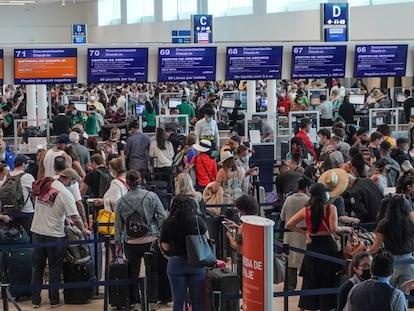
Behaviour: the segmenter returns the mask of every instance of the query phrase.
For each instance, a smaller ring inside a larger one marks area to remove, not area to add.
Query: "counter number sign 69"
[[[170,49],[161,49],[160,48],[159,53],[161,56],[166,56],[170,55],[171,52]]]

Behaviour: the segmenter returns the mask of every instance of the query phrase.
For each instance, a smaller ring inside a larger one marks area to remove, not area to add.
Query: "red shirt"
[[[193,157],[191,163],[195,163],[196,171],[197,184],[203,187],[207,186],[210,182],[212,182],[216,180],[217,170],[217,162],[207,154],[203,153],[201,153],[198,155]]]
[[[300,130],[295,136],[301,138],[303,142],[307,148],[312,154],[315,160],[317,159],[317,156],[314,147],[313,143],[310,140],[307,134],[304,132]]]
[[[329,220],[330,210],[330,206],[328,206],[327,209],[326,213],[323,219],[323,222],[320,224],[318,232],[329,232],[328,228],[323,224],[325,223],[328,227],[329,225]],[[307,206],[306,209],[306,215],[305,220],[306,218],[306,224],[307,230],[308,232],[312,232],[312,226],[310,218],[310,207]]]

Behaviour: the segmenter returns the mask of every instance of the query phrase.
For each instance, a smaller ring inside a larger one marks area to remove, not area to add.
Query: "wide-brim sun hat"
[[[318,182],[324,184],[330,191],[330,196],[333,198],[342,195],[348,187],[349,183],[349,179],[348,174],[344,169],[340,168],[334,168],[326,171],[319,177]]]
[[[221,165],[227,160],[234,157],[233,153],[230,151],[227,150],[220,153],[220,162],[217,164]]]
[[[211,150],[211,142],[208,140],[200,140],[200,142],[193,145],[193,148],[198,151],[201,152],[207,152]]]

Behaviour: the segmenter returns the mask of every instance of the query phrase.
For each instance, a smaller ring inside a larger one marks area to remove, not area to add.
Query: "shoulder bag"
[[[197,235],[188,235],[185,237],[186,241],[187,259],[188,264],[194,266],[200,266],[198,267],[206,266],[210,267],[216,264],[217,260],[205,236],[200,234],[200,230],[199,225],[198,216],[194,215],[196,219],[197,229]]]
[[[322,224],[324,225],[331,237],[335,242],[337,246],[337,251],[340,252],[341,252],[342,248],[342,242],[340,236],[339,236],[334,232],[330,230],[329,226],[327,226],[324,220],[322,220]]]

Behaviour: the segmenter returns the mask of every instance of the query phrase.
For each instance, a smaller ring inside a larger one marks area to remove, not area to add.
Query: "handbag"
[[[342,251],[342,242],[340,236],[339,236],[334,232],[331,231],[329,227],[329,225],[328,227],[323,219],[322,221],[323,225],[324,225],[331,237],[335,242],[337,247],[337,251],[340,252]]]
[[[205,236],[200,234],[199,222],[198,221],[198,216],[194,215],[196,219],[197,229],[197,235],[189,235],[185,236],[186,242],[187,257],[187,261],[189,265],[202,267],[203,266],[208,266],[208,267],[216,265],[217,260]]]
[[[100,234],[107,235],[114,235],[115,231],[114,222],[115,224],[115,212],[109,212],[104,209],[102,209],[98,211],[97,221],[98,223],[98,231]]]
[[[15,222],[10,221],[9,223],[0,222],[0,243],[1,245],[12,244],[26,244],[30,243],[30,238],[28,234],[24,228],[19,224],[13,223]]]
[[[275,254],[274,257],[274,271],[273,284],[278,284],[284,282],[285,278],[286,260],[286,258],[284,254]]]

